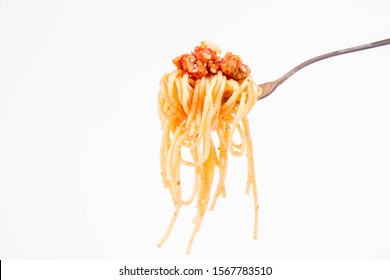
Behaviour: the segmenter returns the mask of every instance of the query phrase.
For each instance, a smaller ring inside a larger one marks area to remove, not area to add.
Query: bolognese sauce
[[[219,70],[226,76],[235,80],[240,80],[249,76],[251,71],[247,65],[243,63],[240,57],[229,52],[222,58],[218,55],[218,49],[214,49],[211,47],[202,45],[195,47],[193,52],[176,57],[173,61],[177,68],[188,74],[192,78],[199,79],[209,74],[216,74]]]

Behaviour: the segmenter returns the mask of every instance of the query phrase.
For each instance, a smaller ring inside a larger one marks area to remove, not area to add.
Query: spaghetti
[[[207,42],[203,42],[190,54],[185,54],[173,60],[177,69],[163,76],[160,83],[160,89],[158,97],[158,109],[163,132],[160,153],[160,160],[162,180],[165,187],[169,190],[175,208],[173,216],[163,237],[157,246],[162,245],[168,237],[173,227],[181,207],[189,205],[195,201],[197,205],[197,212],[193,221],[194,227],[187,248],[187,253],[190,253],[193,241],[200,228],[208,206],[213,210],[219,197],[226,195],[225,182],[227,170],[228,154],[235,156],[247,155],[248,173],[247,179],[246,194],[253,193],[254,203],[254,239],[257,239],[258,217],[258,201],[254,169],[253,148],[247,115],[254,105],[261,90],[254,82],[249,75],[250,71],[249,67],[242,63],[241,58],[228,52],[222,59],[219,55],[221,50],[216,46]],[[183,200],[180,173],[182,164],[194,169],[194,183],[190,199]],[[219,171],[219,177],[212,198],[211,195],[216,167]],[[240,139],[240,144],[233,140],[233,136]],[[190,160],[184,158],[185,152],[190,155]],[[215,134],[217,141],[213,141],[211,134]]]

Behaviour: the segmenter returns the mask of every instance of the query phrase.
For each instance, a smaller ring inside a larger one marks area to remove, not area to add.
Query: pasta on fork
[[[227,172],[228,154],[238,157],[246,154],[248,167],[246,194],[252,193],[254,201],[254,230],[253,237],[257,240],[258,216],[258,199],[255,176],[253,152],[253,147],[249,127],[248,115],[262,91],[251,78],[249,67],[243,63],[240,57],[229,52],[222,57],[220,48],[209,42],[202,42],[193,52],[179,56],[173,60],[176,69],[162,76],[158,98],[158,108],[162,131],[162,137],[160,153],[160,160],[162,180],[164,187],[169,190],[174,206],[174,213],[166,231],[158,246],[162,245],[168,237],[173,227],[181,207],[196,203],[197,211],[193,221],[194,227],[187,248],[187,253],[190,253],[194,239],[200,228],[207,209],[213,210],[218,198],[226,195],[225,180]],[[194,180],[193,186],[181,186],[181,169],[183,165],[191,167],[194,171]],[[192,187],[191,196],[187,199],[183,199],[182,189]],[[214,177],[218,168],[218,180],[213,188]],[[239,144],[232,138],[240,138]],[[183,157],[186,151],[190,159]],[[219,141],[213,141],[212,134]]]

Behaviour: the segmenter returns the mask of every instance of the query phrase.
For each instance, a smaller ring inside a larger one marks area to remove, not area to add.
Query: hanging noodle
[[[161,80],[158,98],[158,108],[163,132],[160,153],[160,160],[162,180],[164,185],[170,192],[175,209],[173,216],[165,233],[158,246],[162,245],[168,237],[173,227],[181,207],[192,204],[196,199],[197,212],[193,221],[194,227],[187,248],[189,254],[196,234],[199,230],[208,207],[213,210],[218,198],[226,195],[225,184],[227,169],[228,153],[238,157],[246,153],[247,157],[248,170],[246,194],[253,193],[254,203],[254,231],[253,238],[257,240],[258,216],[258,201],[255,177],[253,154],[253,149],[247,116],[254,105],[261,90],[249,76],[250,70],[239,57],[228,53],[222,59],[218,56],[220,52],[219,48],[209,43],[202,42],[201,46],[195,48],[193,53],[180,56],[173,61],[178,69],[164,75]],[[185,200],[182,196],[182,189],[180,177],[180,169],[182,165],[190,166],[194,171],[194,183],[190,197]],[[214,175],[217,166],[219,171],[219,177],[213,196],[211,197]],[[186,160],[182,157],[183,149],[187,148],[192,160]],[[217,149],[212,138],[212,132],[219,139]],[[239,135],[241,143],[236,143],[233,139],[234,134]]]

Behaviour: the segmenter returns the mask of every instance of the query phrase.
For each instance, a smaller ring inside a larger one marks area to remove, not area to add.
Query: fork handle
[[[262,89],[262,93],[258,96],[257,100],[263,99],[269,95],[280,85],[291,76],[301,69],[309,65],[318,61],[340,55],[358,51],[373,48],[382,46],[390,44],[390,38],[383,40],[374,42],[366,44],[339,50],[320,55],[310,59],[298,65],[281,77],[274,81],[258,85]]]

